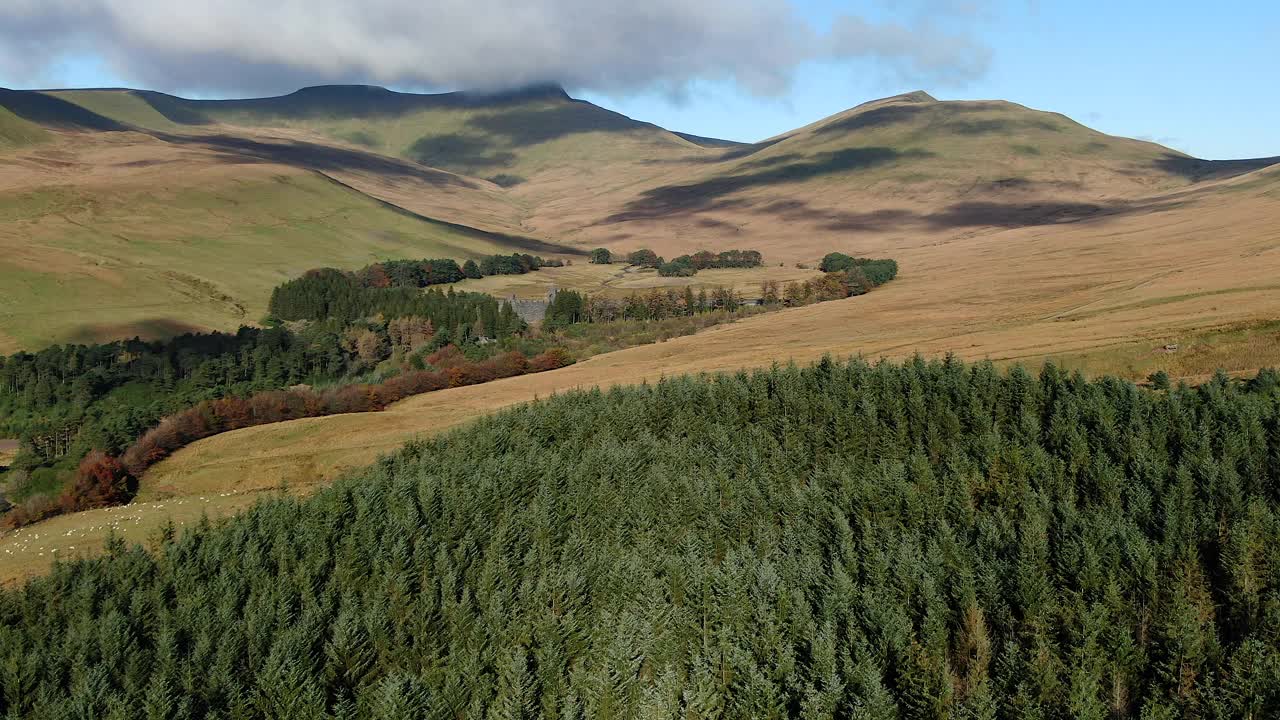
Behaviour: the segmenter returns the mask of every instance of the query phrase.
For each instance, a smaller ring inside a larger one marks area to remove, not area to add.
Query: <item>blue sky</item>
[[[688,132],[749,140],[761,139],[840,111],[865,100],[922,88],[940,99],[1003,99],[1062,113],[1103,132],[1151,140],[1200,157],[1212,159],[1280,156],[1280,2],[1145,2],[1080,0],[1076,2],[1009,2],[989,11],[976,30],[993,53],[987,75],[963,87],[916,87],[883,79],[868,65],[811,64],[802,68],[791,92],[775,101],[755,99],[724,86],[708,85],[685,104],[673,105],[661,97],[611,98],[597,94],[586,96],[623,113]],[[840,3],[815,1],[804,4],[815,18],[822,19]]]
[[[607,73],[584,76],[576,96],[669,128],[709,136],[755,141],[816,120],[867,100],[922,88],[940,99],[1006,99],[1040,109],[1058,111],[1105,132],[1149,139],[1204,158],[1280,156],[1280,93],[1275,92],[1280,68],[1280,2],[1209,3],[1044,0],[796,0],[787,17],[826,33],[841,15],[854,13],[875,28],[898,22],[917,35],[911,58],[927,57],[936,37],[962,37],[986,58],[985,69],[952,77],[933,71],[905,71],[893,62],[897,46],[836,59],[805,58],[803,48],[784,47],[805,36],[766,28],[735,27],[725,42],[755,44],[740,56],[708,53],[715,56],[685,76],[658,62],[608,54],[629,39],[627,24],[635,25],[634,15],[620,19],[620,35],[615,40],[603,33],[578,56],[572,48],[547,61],[546,68],[564,68],[566,62],[588,67],[607,65]],[[0,87],[143,86],[207,97],[262,93],[258,87],[284,90],[310,79],[309,71],[272,72],[277,66],[227,46],[226,38],[204,50],[180,75],[155,75],[154,67],[183,59],[181,48],[148,46],[146,52],[130,53],[129,43],[156,42],[118,29],[113,35],[91,26],[112,9],[85,13],[84,25],[76,29],[76,7],[70,0],[46,0],[26,7],[29,35],[73,38],[33,43],[31,53],[49,52],[38,64],[0,63]],[[767,91],[742,79],[776,61],[791,82]],[[743,25],[780,19],[785,0],[752,0],[753,15],[743,11]],[[271,80],[252,89],[229,90],[242,67]],[[88,4],[130,11],[128,23],[137,22],[138,0],[91,0]],[[471,59],[467,43],[487,42],[444,27],[463,41],[451,57],[465,68]],[[656,32],[675,35],[707,17],[676,19]],[[563,22],[568,0],[538,0],[551,6],[548,22]],[[342,80],[379,82],[358,69],[339,68]],[[489,83],[491,75],[456,71],[443,77]],[[31,8],[63,3],[62,13],[39,17]],[[592,17],[586,29],[575,28],[573,37],[591,35],[604,21]],[[352,37],[346,45],[378,45],[377,34]],[[681,36],[653,55],[683,52]],[[649,72],[663,90],[641,90]],[[494,64],[492,73],[511,76],[513,65]],[[668,1],[655,14],[680,12]],[[431,82],[380,83],[407,88]],[[397,0],[376,0],[400,12]],[[506,28],[518,37],[522,28]]]

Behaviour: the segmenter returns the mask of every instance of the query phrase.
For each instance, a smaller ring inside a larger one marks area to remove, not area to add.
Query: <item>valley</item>
[[[566,266],[458,282],[457,290],[539,300],[552,288],[618,299],[653,288],[728,288],[758,298],[761,282],[811,280],[821,254],[833,250],[899,259],[901,278],[870,296],[771,313],[692,335],[594,357],[565,369],[409,398],[385,413],[330,416],[248,428],[198,442],[146,473],[138,500],[259,491],[283,483],[310,489],[395,448],[411,437],[439,432],[504,406],[573,389],[837,357],[904,358],[917,354],[1035,365],[1048,360],[1139,380],[1161,363],[1148,349],[1270,321],[1280,309],[1274,271],[1280,268],[1280,170],[1267,161],[1202,162],[1148,143],[1101,135],[1060,116],[999,102],[939,102],[921,92],[875,101],[757,145],[697,142],[542,88],[499,96],[413,96],[366,88],[335,86],[265,100],[204,102],[130,91],[8,93],[10,150],[0,156],[0,264],[0,350],[238,327],[264,318],[269,288],[312,267],[356,268],[376,260],[433,256],[469,259],[490,253],[534,251],[571,262]],[[751,246],[766,255],[761,268],[703,271],[692,278],[665,278],[643,268],[588,263],[586,252],[599,244],[622,254],[643,245],[669,256],[698,249]],[[1210,353],[1172,369],[1174,377],[1205,377],[1219,367],[1242,374],[1269,362],[1258,350]],[[518,184],[465,175],[482,169],[521,177]]]

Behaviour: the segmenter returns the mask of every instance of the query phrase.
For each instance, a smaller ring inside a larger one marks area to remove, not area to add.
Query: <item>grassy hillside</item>
[[[196,328],[229,329],[261,319],[272,287],[315,266],[357,267],[385,258],[453,257],[458,259],[526,249],[517,240],[419,218],[395,210],[321,176],[262,165],[228,177],[217,169],[173,179],[171,185],[54,186],[0,193],[0,351],[40,347],[49,343],[169,334]]]
[[[69,90],[65,91],[50,91],[45,94],[76,105],[99,115],[129,126],[151,130],[171,131],[179,130],[185,126],[168,118],[147,101],[144,94],[126,90]]]
[[[49,138],[49,134],[42,128],[15,115],[4,107],[0,107],[0,151],[24,147],[43,142]]]
[[[1148,392],[1113,379],[1090,383],[1047,367],[1039,376],[950,362],[867,365],[825,362],[813,367],[675,380],[610,392],[575,393],[512,411],[434,441],[416,444],[308,500],[270,500],[223,525],[157,534],[150,552],[116,543],[108,557],[66,564],[24,588],[1,593],[0,708],[12,717],[128,717],[136,707],[157,715],[394,719],[430,717],[985,717],[989,718],[1270,717],[1280,711],[1280,614],[1280,505],[1275,492],[1278,376],[1262,375],[1246,389],[1219,380],[1202,389]]]

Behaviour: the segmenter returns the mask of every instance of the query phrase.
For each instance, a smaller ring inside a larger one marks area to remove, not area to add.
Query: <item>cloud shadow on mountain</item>
[[[901,160],[927,157],[931,154],[921,150],[901,151],[886,147],[864,147],[824,153],[801,159],[788,156],[786,164],[768,164],[761,172],[718,176],[694,183],[664,186],[646,191],[641,197],[627,204],[623,211],[606,218],[606,223],[655,218],[675,213],[685,213],[725,208],[724,200],[731,195],[762,187],[801,182],[826,175],[855,172],[888,165]]]

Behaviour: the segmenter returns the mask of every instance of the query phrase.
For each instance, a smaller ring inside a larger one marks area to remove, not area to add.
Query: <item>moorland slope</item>
[[[0,242],[5,244],[0,350],[118,333],[228,327],[258,320],[266,290],[286,277],[317,265],[358,265],[373,259],[448,254],[461,258],[514,249],[567,257],[600,244],[622,252],[646,245],[669,257],[703,247],[753,247],[775,263],[813,262],[833,248],[867,255],[883,248],[934,247],[960,237],[1024,228],[1055,228],[1098,217],[1142,216],[1181,191],[1206,187],[1265,166],[1271,161],[1207,162],[1153,144],[1101,134],[1061,116],[1005,102],[940,102],[921,92],[868,103],[762,143],[743,145],[681,135],[571,98],[558,88],[537,88],[501,95],[414,95],[361,86],[311,88],[278,98],[199,102],[134,90],[0,92]],[[30,323],[17,305],[75,317],[75,322]]]

